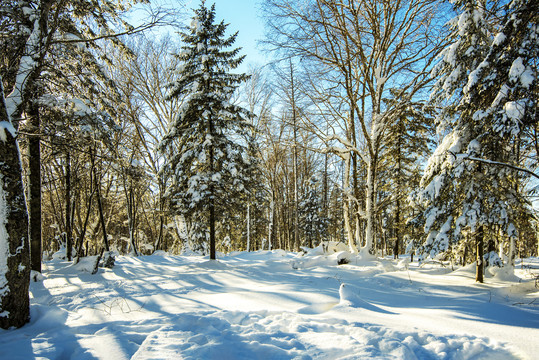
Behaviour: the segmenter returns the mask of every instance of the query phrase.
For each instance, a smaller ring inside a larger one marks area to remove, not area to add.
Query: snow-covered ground
[[[518,262],[514,276],[503,271],[487,278],[485,284],[475,284],[473,267],[453,270],[436,265],[419,266],[404,260],[362,260],[354,257],[350,264],[336,266],[337,256],[326,257],[318,255],[299,258],[283,251],[235,253],[212,262],[206,258],[173,256],[163,254],[140,257],[118,257],[114,269],[101,269],[95,276],[58,259],[44,264],[44,281],[31,283],[31,323],[18,330],[0,330],[0,359],[355,359],[537,359],[539,351],[539,291],[531,275],[539,273],[539,258],[526,259],[524,269]]]

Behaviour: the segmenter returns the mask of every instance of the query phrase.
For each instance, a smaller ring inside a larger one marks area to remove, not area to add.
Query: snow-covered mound
[[[344,304],[355,307],[358,307],[365,303],[359,296],[359,289],[356,287],[349,284],[342,283],[339,288],[340,304]]]
[[[353,257],[358,258],[350,253],[347,245],[343,243],[334,241],[325,241],[327,242],[322,242],[316,247],[312,249],[305,247],[302,248],[303,251],[298,254],[291,262],[292,269],[301,269],[321,266],[349,264]]]

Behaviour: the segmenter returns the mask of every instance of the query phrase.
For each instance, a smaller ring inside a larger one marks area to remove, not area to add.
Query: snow
[[[514,60],[511,67],[509,71],[509,77],[511,81],[515,81],[516,82],[524,72],[527,68],[524,66],[522,57],[518,57],[518,58]]]
[[[11,122],[7,121],[0,121],[0,141],[6,142],[7,138],[6,131],[8,131],[14,139],[16,136],[16,131]]]
[[[464,11],[460,16],[458,22],[459,36],[464,36],[468,31],[469,26],[470,28],[471,23],[471,19],[469,11]]]
[[[89,257],[84,257],[80,259],[80,261],[76,264],[72,265],[77,271],[81,271],[91,273],[93,272],[95,267],[96,261],[100,261],[99,260],[98,256],[87,256]]]
[[[499,270],[493,275],[487,271],[485,284],[475,284],[472,266],[454,270],[435,264],[420,265],[416,262],[386,259],[364,260],[355,254],[348,265],[337,266],[319,251],[304,255],[277,251],[236,252],[213,261],[198,256],[171,256],[162,252],[152,256],[135,257],[117,256],[114,269],[100,269],[96,276],[80,270],[61,259],[43,263],[44,280],[31,283],[31,322],[18,330],[0,330],[0,354],[7,359],[47,358],[102,359],[439,359],[533,359],[539,351],[539,310],[534,302],[539,296],[531,275],[539,273],[539,258],[529,258],[521,268]],[[302,257],[313,265],[306,269],[293,269],[290,263]]]
[[[12,91],[5,100],[7,113],[9,118],[13,118],[13,114],[15,114],[18,107],[22,102],[22,97],[27,84],[27,80],[30,74],[34,69],[37,64],[36,63],[32,56],[38,52],[40,41],[41,31],[38,19],[37,18],[33,20],[33,26],[32,31],[29,35],[26,45],[26,54],[22,56],[20,62],[16,77],[15,78],[15,83]]]
[[[535,78],[533,70],[525,65],[522,57],[518,57],[518,58],[514,60],[511,67],[509,71],[509,79],[514,82],[520,81],[523,87],[527,89],[533,82]]]
[[[445,61],[453,67],[455,67],[457,62],[457,52],[459,44],[459,42],[455,42],[442,51],[442,53],[445,59]]]
[[[518,123],[521,120],[525,113],[525,102],[521,100],[517,101],[513,101],[507,102],[504,105],[504,110],[508,118],[509,118]]]
[[[193,28],[195,32],[198,32],[200,27],[200,22],[198,18],[194,16],[191,22],[191,28]]]
[[[520,82],[525,89],[529,89],[529,88],[536,78],[536,76],[533,70],[529,67],[527,67],[525,71],[520,75]]]
[[[493,41],[493,45],[496,46],[498,46],[502,44],[506,39],[506,37],[504,33],[498,33],[495,37]]]

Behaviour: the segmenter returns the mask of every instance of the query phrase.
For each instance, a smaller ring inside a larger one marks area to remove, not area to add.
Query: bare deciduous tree
[[[366,1],[348,0],[340,2],[325,0],[312,0],[299,3],[291,0],[266,0],[264,8],[268,21],[268,44],[273,48],[280,50],[283,55],[301,57],[310,74],[319,78],[313,82],[318,104],[333,117],[331,125],[337,124],[341,127],[328,134],[324,129],[318,128],[316,133],[328,144],[328,148],[341,156],[346,165],[344,190],[350,200],[358,201],[350,187],[350,171],[354,156],[358,157],[366,171],[364,203],[358,210],[366,222],[363,250],[373,255],[375,249],[375,218],[377,210],[376,194],[378,165],[383,147],[385,132],[389,123],[393,120],[393,113],[386,109],[382,100],[391,89],[400,89],[413,96],[421,92],[430,81],[428,73],[441,41],[436,16],[438,1],[432,0],[389,1],[371,0]],[[355,243],[360,239],[358,228],[354,240],[350,223],[346,226],[351,249],[355,250]],[[353,181],[357,185],[355,171]]]

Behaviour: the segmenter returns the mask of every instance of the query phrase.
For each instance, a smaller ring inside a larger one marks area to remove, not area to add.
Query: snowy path
[[[199,257],[152,256],[138,258],[118,257],[115,268],[93,275],[75,270],[64,262],[51,262],[44,265],[45,281],[32,284],[32,322],[20,330],[0,331],[0,359],[312,359],[533,359],[539,351],[539,306],[530,303],[539,297],[539,291],[530,279],[521,283],[489,277],[486,284],[474,284],[472,272],[464,268],[454,272],[438,267],[419,268],[413,263],[408,271],[402,263],[387,260],[363,262],[341,266],[329,265],[326,258],[314,257],[304,268],[292,269],[293,254],[278,252],[240,253],[213,263]],[[526,279],[527,271],[517,271],[518,275]]]

